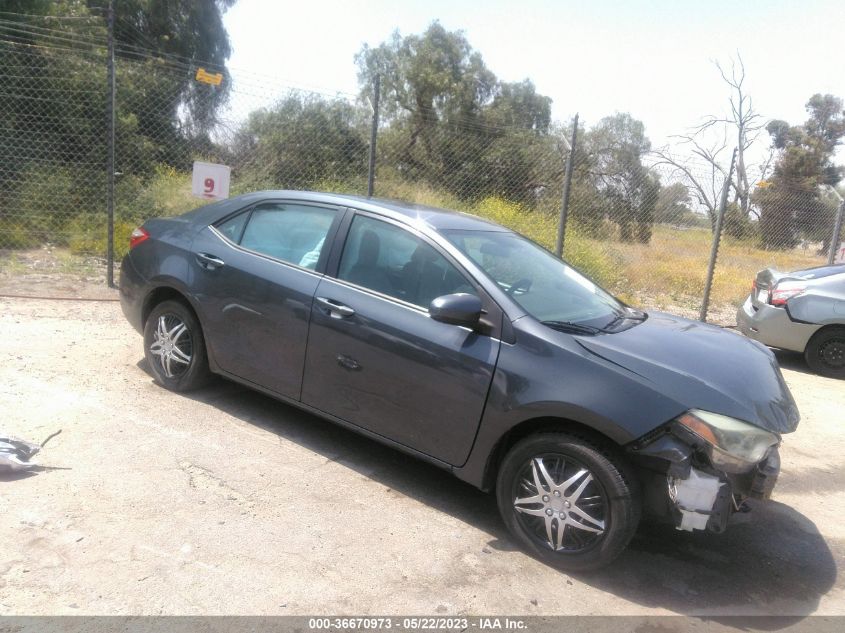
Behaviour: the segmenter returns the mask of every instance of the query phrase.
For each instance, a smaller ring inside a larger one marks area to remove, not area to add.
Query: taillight
[[[806,290],[806,286],[803,282],[793,281],[785,281],[777,284],[772,288],[769,298],[769,303],[774,306],[782,306],[786,304],[788,300],[802,293]]]
[[[139,228],[134,229],[130,235],[129,244],[130,250],[146,240],[150,237],[148,232],[142,227],[137,227]]]

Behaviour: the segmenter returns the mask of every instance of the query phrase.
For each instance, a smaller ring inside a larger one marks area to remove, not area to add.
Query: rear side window
[[[251,212],[231,218],[216,228],[229,239],[247,249],[293,264],[313,270],[316,266],[325,243],[326,238],[336,214],[335,210],[312,206],[277,203],[269,203],[256,206]]]
[[[427,309],[433,299],[439,296],[459,292],[477,294],[474,288],[461,272],[425,241],[400,227],[364,216],[357,216],[351,226],[342,255],[338,278]]]
[[[223,234],[226,238],[235,243],[239,243],[244,227],[249,216],[249,213],[242,213],[215,226],[219,232]]]

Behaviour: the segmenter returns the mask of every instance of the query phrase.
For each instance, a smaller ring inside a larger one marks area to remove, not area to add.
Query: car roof
[[[445,230],[463,230],[509,232],[505,227],[472,215],[457,211],[393,200],[352,195],[302,191],[278,190],[266,190],[245,194],[191,211],[183,215],[184,219],[201,223],[212,223],[234,211],[241,209],[263,200],[282,199],[293,201],[313,202],[354,208],[364,211],[370,211],[415,226],[425,225],[438,232]]]

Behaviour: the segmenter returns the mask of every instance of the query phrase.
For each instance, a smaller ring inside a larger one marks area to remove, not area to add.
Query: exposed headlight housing
[[[693,409],[675,419],[678,425],[704,442],[706,452],[713,466],[730,473],[747,472],[752,467],[764,459],[771,448],[779,443],[780,439],[778,435],[742,421],[724,415]]]

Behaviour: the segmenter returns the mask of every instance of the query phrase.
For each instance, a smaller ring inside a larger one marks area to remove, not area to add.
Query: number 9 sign
[[[229,198],[230,166],[196,161],[193,166],[192,183],[192,194],[197,197],[214,200],[219,200]]]

